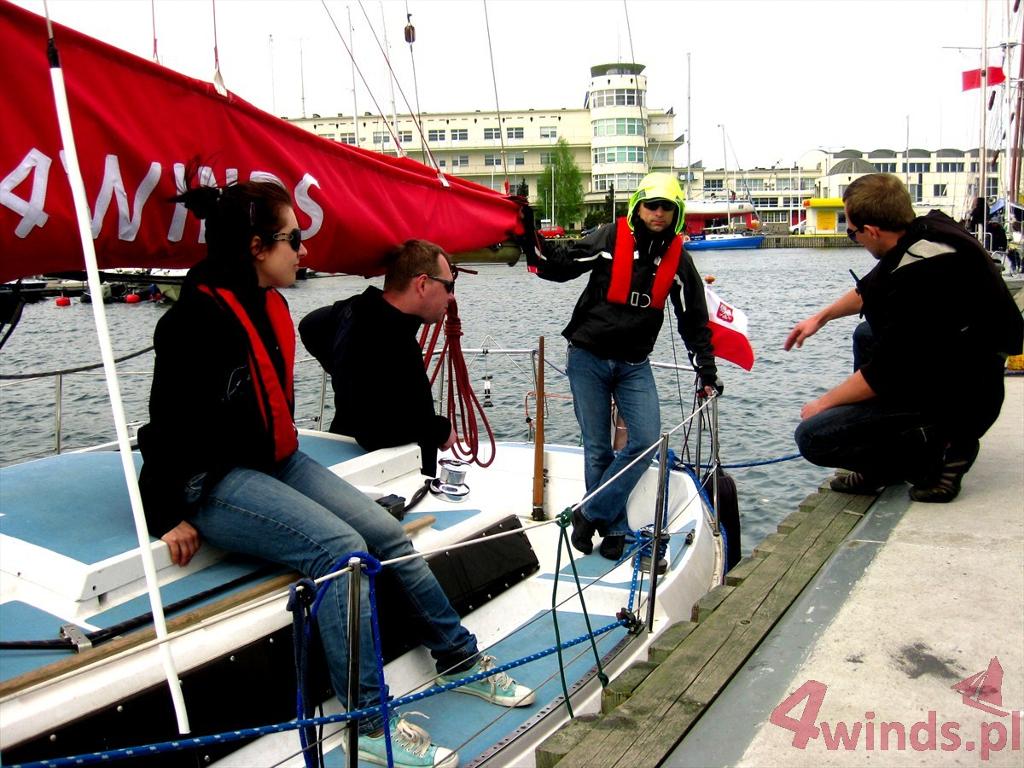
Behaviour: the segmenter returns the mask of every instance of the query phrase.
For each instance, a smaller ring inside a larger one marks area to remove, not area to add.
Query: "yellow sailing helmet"
[[[631,231],[633,227],[633,217],[637,207],[643,200],[658,199],[664,199],[674,203],[677,207],[679,212],[674,223],[674,230],[677,235],[683,230],[685,214],[685,195],[677,179],[670,173],[657,172],[649,174],[642,179],[634,194],[630,198],[627,218]]]

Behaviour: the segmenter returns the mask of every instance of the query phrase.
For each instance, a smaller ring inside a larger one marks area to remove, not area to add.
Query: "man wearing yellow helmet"
[[[648,358],[662,326],[666,299],[670,299],[678,321],[678,329],[700,378],[699,391],[703,396],[722,391],[707,325],[708,315],[701,280],[691,259],[682,246],[685,199],[677,180],[671,174],[653,173],[644,178],[630,200],[628,215],[568,244],[549,242],[534,232],[532,212],[528,206],[523,209],[526,232],[521,242],[529,268],[542,278],[562,283],[589,272],[588,282],[562,335],[569,341],[567,369],[585,452],[585,480],[588,493],[615,475],[657,441],[660,433],[659,401]],[[629,530],[625,507],[630,494],[646,468],[640,461],[573,515],[572,545],[586,555],[592,551],[595,530],[603,536],[599,551],[605,558],[620,560]],[[610,406],[613,399],[628,429],[628,444],[615,455],[610,440]]]

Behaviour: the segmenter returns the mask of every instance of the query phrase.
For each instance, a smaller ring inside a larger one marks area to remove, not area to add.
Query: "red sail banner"
[[[964,91],[981,88],[982,86],[982,69],[975,69],[962,72],[962,90]],[[990,66],[986,68],[986,86],[994,86],[1005,82],[1006,77],[1001,67]]]
[[[370,275],[383,272],[382,258],[390,247],[412,236],[434,241],[452,253],[499,243],[520,227],[516,203],[480,185],[448,176],[444,184],[435,171],[413,160],[385,156],[329,141],[263,112],[233,94],[219,95],[211,84],[192,79],[56,24],[55,36],[61,60],[100,267],[188,267],[204,255],[202,224],[169,200],[183,180],[187,163],[199,157],[203,182],[221,184],[231,180],[277,179],[292,193],[310,257],[303,263],[314,269]],[[0,143],[0,282],[41,273],[85,269],[62,151],[46,53],[47,37],[44,18],[0,1],[0,71],[6,73],[2,93],[3,139]]]

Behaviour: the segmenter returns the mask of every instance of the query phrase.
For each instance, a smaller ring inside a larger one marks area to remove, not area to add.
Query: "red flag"
[[[962,73],[962,90],[966,91],[979,88],[981,87],[981,79],[982,69],[977,69],[966,71]],[[1001,67],[995,67],[989,66],[986,71],[987,86],[993,86],[1005,82],[1005,74]]]
[[[732,362],[748,371],[753,367],[755,356],[747,334],[748,327],[747,318],[744,312],[722,301],[709,287],[705,286],[705,295],[709,316],[708,326],[711,331],[715,357]]]
[[[188,267],[205,255],[201,223],[167,200],[175,194],[186,163],[197,156],[211,167],[200,169],[202,182],[221,185],[232,179],[277,179],[292,193],[303,241],[309,244],[308,266],[316,270],[370,275],[382,273],[385,253],[397,243],[413,237],[431,240],[452,253],[496,244],[521,227],[516,203],[480,185],[450,175],[443,182],[435,171],[409,158],[393,158],[329,141],[261,111],[233,94],[219,95],[211,84],[192,79],[59,25],[55,27],[100,267]],[[0,72],[10,73],[0,94],[3,134],[0,144],[0,282],[35,274],[85,268],[67,176],[62,167],[61,146],[47,63],[45,19],[0,0]]]

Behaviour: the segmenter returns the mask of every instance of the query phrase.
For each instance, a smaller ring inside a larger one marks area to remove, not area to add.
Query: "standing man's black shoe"
[[[593,544],[592,539],[596,528],[595,524],[585,518],[580,509],[576,509],[573,513],[573,519],[571,539],[572,546],[585,555],[589,555],[593,550]]]
[[[602,557],[610,560],[617,561],[621,559],[624,551],[625,543],[625,535],[608,535],[603,538],[599,547],[599,551]]]

